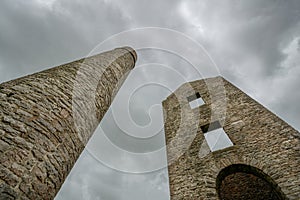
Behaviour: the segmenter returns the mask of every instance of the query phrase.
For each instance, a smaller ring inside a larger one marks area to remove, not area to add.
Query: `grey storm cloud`
[[[35,0],[29,1],[9,1],[5,0],[1,2],[0,13],[0,24],[1,28],[0,47],[1,45],[0,54],[2,70],[6,72],[1,74],[1,80],[6,80],[37,71],[82,57],[88,54],[94,46],[112,34],[119,32],[129,27],[127,21],[118,8],[107,2],[99,1],[68,1],[64,0],[56,1]]]
[[[217,66],[220,74],[300,131],[300,94],[298,90],[300,83],[300,2],[296,0],[285,1],[281,0],[249,1],[228,0],[220,1],[213,0],[187,1],[156,0],[152,1],[140,0],[123,1],[119,0],[48,0],[15,1],[3,0],[0,4],[0,78],[2,82],[80,58],[90,54],[97,45],[119,32],[146,27],[159,27],[179,31],[202,45]],[[70,174],[56,198],[57,200],[70,199],[98,199],[102,200],[127,199],[169,199],[167,168],[164,167],[155,171],[140,174],[126,173],[126,167],[140,170],[165,163],[165,156],[161,155],[156,159],[150,156],[138,157],[132,156],[164,148],[164,136],[160,103],[164,99],[182,83],[203,77],[195,75],[197,69],[203,70],[202,66],[193,67],[178,55],[153,49],[138,50],[138,63],[119,92],[113,104]],[[158,36],[144,34],[137,37],[133,47],[144,39],[154,44],[163,43]],[[149,129],[142,131],[136,131],[136,125],[143,127],[150,125]],[[186,45],[181,41],[174,41],[173,47],[177,44]],[[123,153],[111,149],[112,147],[123,149]],[[143,86],[137,90],[133,90],[137,84]],[[211,63],[204,62],[200,65],[210,66]],[[158,84],[142,85],[151,82]],[[164,88],[161,83],[166,83]]]

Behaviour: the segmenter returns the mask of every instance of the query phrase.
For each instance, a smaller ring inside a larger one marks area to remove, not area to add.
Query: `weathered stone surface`
[[[273,183],[272,187],[279,191],[281,199],[289,199],[296,200],[300,199],[300,138],[299,140],[300,133],[286,123],[240,90],[221,77],[216,77],[192,82],[184,84],[166,99],[163,104],[165,119],[165,135],[167,146],[168,167],[171,199],[219,199],[220,192],[217,186],[224,180],[218,180],[218,176],[221,171],[237,164],[243,164],[244,169],[251,165],[252,169],[246,172],[251,178],[245,178],[248,176],[240,176],[240,188],[236,189],[232,188],[232,192],[240,192],[239,196],[243,197],[243,186],[248,181],[250,185],[259,185],[266,180]],[[218,120],[234,145],[228,148],[213,152],[207,152],[204,135],[200,127]],[[198,91],[206,104],[194,109],[190,108],[187,97],[195,94]],[[259,169],[264,173],[256,179],[252,177]],[[233,176],[231,172],[224,181],[228,184]],[[223,194],[226,195],[231,191],[225,191],[232,187],[223,187]],[[232,170],[236,173],[241,173],[237,168]],[[265,190],[260,190],[256,187],[256,191],[268,191],[269,187]]]
[[[1,162],[0,169],[0,199],[53,199],[89,139],[110,105],[118,90],[130,71],[134,67],[137,57],[135,51],[127,46],[59,66],[54,68],[4,83],[0,84],[0,158]]]
[[[263,200],[278,200],[280,199],[273,190],[272,186],[270,185],[264,180],[254,175],[245,173],[238,172],[233,174],[229,175],[222,181],[220,191],[220,199],[225,200],[244,200],[248,199]]]

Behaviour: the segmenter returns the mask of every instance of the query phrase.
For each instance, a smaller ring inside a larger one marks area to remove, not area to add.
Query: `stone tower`
[[[109,107],[116,93],[134,65],[137,58],[135,51],[128,47],[124,47],[62,65],[57,67],[7,82],[0,85],[0,160],[0,199],[53,199],[61,186],[72,167],[84,148],[86,143]]]
[[[230,83],[221,77],[217,77],[192,82],[184,84],[166,99],[163,104],[165,119],[165,132],[167,147],[168,168],[170,185],[171,200],[188,199],[201,199],[244,200],[253,199],[270,200],[285,199],[300,200],[300,134],[296,130]]]

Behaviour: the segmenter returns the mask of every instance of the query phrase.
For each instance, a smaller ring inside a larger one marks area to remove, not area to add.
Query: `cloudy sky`
[[[153,199],[165,200],[169,199],[167,171],[165,167],[164,140],[160,102],[164,99],[181,84],[188,81],[216,75],[221,75],[282,118],[298,130],[300,130],[300,93],[298,89],[300,81],[300,0],[294,0],[243,0],[200,0],[194,1],[154,0],[150,1],[142,0],[26,0],[1,0],[0,5],[0,81],[2,82],[93,54],[104,49],[112,48],[122,45],[128,45],[138,49],[138,63],[124,84],[107,114],[56,197],[57,200],[72,199],[98,199],[102,200]]]

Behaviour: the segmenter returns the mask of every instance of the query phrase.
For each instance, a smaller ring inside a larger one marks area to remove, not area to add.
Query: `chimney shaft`
[[[134,67],[137,57],[135,51],[129,47],[123,47],[56,67],[4,83],[0,84],[0,181],[0,199],[53,199],[91,136],[109,107],[115,95],[130,71]]]

